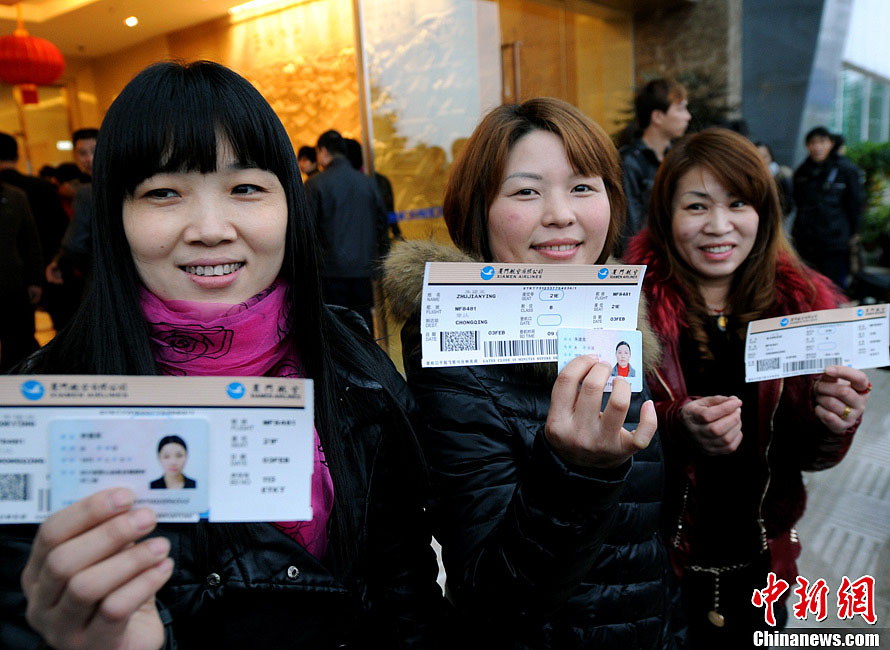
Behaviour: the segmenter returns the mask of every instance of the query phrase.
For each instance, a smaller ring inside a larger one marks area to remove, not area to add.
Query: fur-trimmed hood
[[[650,234],[647,228],[629,242],[624,259],[628,264],[645,264],[647,268],[644,284],[646,296],[650,305],[650,323],[662,342],[675,341],[679,338],[681,327],[687,326],[687,315],[686,299],[677,280],[671,277],[667,263],[656,254],[651,242]],[[827,278],[812,270],[805,276],[807,269],[785,253],[780,253],[776,267],[776,302],[769,314],[764,314],[764,318],[777,314],[789,314],[834,308],[845,299]]]
[[[422,285],[426,262],[482,262],[452,247],[428,241],[407,241],[395,245],[383,264],[382,287],[390,314],[401,324],[420,312],[422,299]],[[638,314],[638,329],[642,332],[643,348],[643,366],[647,372],[655,369],[660,359],[661,349],[658,339],[648,324],[646,299],[641,296]],[[616,260],[610,260],[609,263],[621,263]],[[539,366],[545,364],[533,364]]]

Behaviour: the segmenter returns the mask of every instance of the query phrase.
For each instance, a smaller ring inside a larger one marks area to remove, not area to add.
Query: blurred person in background
[[[634,105],[638,138],[620,149],[623,172],[622,183],[627,202],[626,219],[614,254],[620,257],[628,239],[645,227],[650,191],[658,168],[672,142],[685,134],[691,117],[687,105],[687,92],[681,84],[665,79],[656,79],[646,84],[634,98]]]
[[[41,255],[39,234],[30,210],[26,194],[21,189],[0,181],[0,303],[3,309],[3,315],[0,319],[0,372],[5,372],[37,349],[38,345],[34,337],[35,329],[34,308],[41,298],[43,260]]]
[[[346,142],[339,132],[330,130],[320,136],[316,147],[318,163],[324,171],[308,179],[306,186],[309,202],[313,209],[322,246],[324,295],[328,303],[346,307],[360,313],[373,333],[372,309],[374,302],[372,281],[375,275],[378,259],[389,250],[386,213],[376,184],[373,179],[353,168],[347,156]]]
[[[75,190],[72,205],[72,216],[60,245],[45,270],[46,281],[60,287],[59,298],[56,302],[54,321],[57,329],[65,328],[80,303],[91,270],[92,258],[92,226],[94,210],[91,179],[94,153],[99,132],[94,128],[76,130],[72,136],[74,158],[81,175],[69,185]]]
[[[793,241],[800,256],[812,267],[830,279],[842,290],[846,288],[850,265],[850,249],[852,240],[856,236],[866,203],[863,172],[845,156],[838,154],[831,134],[825,127],[820,126],[808,131],[805,140],[809,155],[795,172],[793,178],[793,195],[797,210],[792,230]]]
[[[318,168],[316,151],[314,147],[308,146],[301,146],[297,154],[298,164],[304,181],[320,172]]]
[[[16,169],[19,158],[18,143],[12,135],[0,132],[0,181],[21,189],[27,197],[31,213],[39,235],[42,259],[58,250],[63,236],[68,225],[68,219],[54,184],[43,179],[22,174]],[[42,305],[51,316],[57,313],[58,294],[52,291],[41,272]]]
[[[757,141],[755,145],[762,159],[767,166],[776,183],[786,225],[790,225],[790,219],[795,208],[792,183],[793,173],[789,167],[780,165],[774,158],[772,151],[768,144],[762,141]]]
[[[395,217],[394,204],[394,194],[392,184],[388,178],[375,170],[374,177],[380,196],[387,214],[387,220],[393,240],[404,240],[400,227]],[[364,167],[362,147],[358,141],[347,137],[345,140],[347,151],[347,156],[354,169],[364,173]]]

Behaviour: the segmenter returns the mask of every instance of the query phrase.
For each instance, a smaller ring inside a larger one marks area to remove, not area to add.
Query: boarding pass
[[[500,264],[432,262],[426,264],[422,297],[421,325],[422,341],[422,367],[432,367],[539,362],[556,362],[558,357],[557,332],[560,327],[625,329],[634,330],[637,325],[637,311],[645,266]]]
[[[53,512],[104,488],[128,486],[136,495],[135,505],[154,508],[160,521],[196,521],[202,517],[212,522],[293,521],[311,520],[311,483],[314,456],[313,393],[311,380],[286,378],[182,377],[40,375],[0,377],[0,523],[37,523]]]
[[[749,322],[746,343],[746,382],[753,382],[821,372],[828,365],[841,365],[861,369],[890,365],[890,321],[888,317],[888,305],[870,305],[809,312]]]

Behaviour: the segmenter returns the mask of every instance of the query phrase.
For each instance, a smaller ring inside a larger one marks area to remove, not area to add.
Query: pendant
[[[717,325],[720,331],[726,331],[728,320],[726,316],[720,315],[717,319]]]
[[[725,626],[725,620],[724,616],[715,610],[708,611],[707,617],[710,623],[715,626],[721,628]]]

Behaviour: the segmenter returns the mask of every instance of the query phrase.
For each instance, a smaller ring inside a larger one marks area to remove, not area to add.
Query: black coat
[[[341,566],[329,556],[320,561],[271,524],[231,527],[252,536],[239,548],[217,537],[208,543],[207,526],[162,524],[153,534],[169,537],[175,566],[172,577],[156,596],[167,633],[165,650],[197,648],[429,648],[438,632],[434,630],[443,600],[435,579],[437,570],[422,504],[427,492],[422,458],[406,414],[414,408],[404,382],[380,349],[370,341],[378,361],[373,376],[359,376],[344,368],[338,369],[345,384],[342,398],[349,411],[339,424],[337,435],[346,436],[353,451],[348,470],[354,481],[350,492],[354,530],[360,531],[359,552],[351,566]],[[0,526],[0,648],[21,650],[37,647],[40,641],[23,619],[25,604],[19,581],[37,526]],[[329,550],[338,532],[333,516],[329,525]]]
[[[23,301],[28,309],[27,286],[41,286],[43,277],[43,262],[38,231],[30,210],[26,195],[20,189],[0,182],[0,297],[4,302],[9,301],[15,303],[17,308]],[[4,304],[4,311],[10,307]]]
[[[554,453],[543,434],[556,365],[477,366],[421,369],[419,320],[415,310],[402,330],[403,353],[409,384],[416,397],[424,424],[418,430],[433,480],[432,516],[435,537],[442,544],[448,595],[461,614],[466,647],[559,649],[602,648],[648,649],[675,648],[671,616],[677,606],[672,572],[658,530],[664,475],[661,442],[656,434],[649,447],[619,468],[607,471],[570,467]],[[430,250],[427,246],[413,262],[410,243],[396,247],[386,265],[384,288],[393,305],[396,315],[409,315],[420,296],[415,282],[403,282]],[[634,396],[628,421],[636,419],[648,392]]]
[[[44,263],[48,263],[58,251],[63,236],[68,225],[68,220],[57,191],[53,184],[40,178],[24,175],[14,169],[5,169],[0,172],[0,181],[4,182],[19,188],[26,194],[40,239],[42,253]]]
[[[629,239],[646,227],[650,193],[660,164],[655,152],[646,145],[640,137],[632,142],[622,147],[620,151],[622,166],[622,182],[627,204],[625,222],[623,226],[616,255],[620,255]]]
[[[864,173],[845,156],[832,155],[822,163],[815,163],[809,158],[795,171],[793,179],[793,196],[798,211],[793,226],[792,236],[802,253],[817,254],[819,250],[834,251],[847,251],[850,238],[857,233],[865,206]]]
[[[378,258],[387,252],[389,245],[387,217],[376,181],[353,168],[347,159],[337,155],[324,171],[309,178],[306,183],[307,195],[315,216],[323,251],[323,276],[329,278],[372,278]]]

